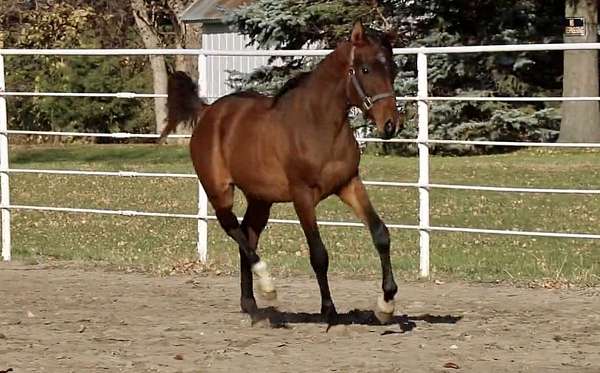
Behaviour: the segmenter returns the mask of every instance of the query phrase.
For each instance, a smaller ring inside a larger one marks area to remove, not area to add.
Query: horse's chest
[[[338,160],[334,160],[326,163],[322,170],[321,177],[322,182],[321,185],[324,197],[333,193],[341,186],[346,184],[350,179],[356,175],[358,167],[358,160],[350,159],[342,159]]]

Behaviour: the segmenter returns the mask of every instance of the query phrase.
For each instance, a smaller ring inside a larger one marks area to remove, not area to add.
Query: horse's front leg
[[[397,286],[394,280],[391,264],[390,255],[390,236],[387,228],[374,209],[371,204],[365,188],[359,176],[356,176],[338,192],[338,196],[353,209],[357,216],[368,226],[375,246],[380,256],[383,282],[382,283],[383,295],[378,298],[375,314],[379,320],[383,323],[389,322],[393,315],[394,309],[394,298],[397,292]]]
[[[321,314],[326,322],[331,325],[335,323],[337,314],[330,292],[327,276],[329,260],[327,251],[322,241],[317,224],[316,217],[315,207],[318,200],[315,190],[307,187],[295,191],[293,203],[308,243],[310,255],[310,262],[316,275],[321,295]]]

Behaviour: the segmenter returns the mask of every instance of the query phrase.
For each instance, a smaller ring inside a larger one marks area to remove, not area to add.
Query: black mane
[[[390,72],[391,70],[394,78],[398,71],[398,67],[393,60],[393,47],[389,39],[382,32],[369,30],[366,35],[376,42],[380,44],[383,49],[389,54]],[[304,71],[306,72],[301,72],[288,80],[276,93],[273,98],[273,105],[275,105],[279,100],[282,97],[287,93],[299,87],[311,75],[312,71]]]
[[[247,97],[251,98],[259,96],[263,96],[262,94],[254,90],[250,89],[251,90],[236,91],[229,94],[228,96],[245,97]]]
[[[312,71],[308,71],[306,72],[302,72],[293,77],[286,82],[277,92],[274,97],[274,104],[284,95],[288,92],[296,88],[309,77]]]

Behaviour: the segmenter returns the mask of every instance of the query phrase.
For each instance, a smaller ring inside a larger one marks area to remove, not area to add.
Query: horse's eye
[[[369,72],[369,68],[365,66],[363,66],[361,70],[363,74],[368,74]]]

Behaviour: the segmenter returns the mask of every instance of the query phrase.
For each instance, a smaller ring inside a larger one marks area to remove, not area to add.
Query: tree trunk
[[[196,49],[200,48],[201,40],[201,25],[196,23],[184,24],[177,16],[181,14],[184,11],[186,3],[180,0],[168,0],[167,3],[172,13],[173,17],[172,22],[174,26],[176,36],[175,38],[176,48],[191,49]],[[181,71],[185,72],[196,81],[198,77],[197,64],[197,56],[185,55],[177,55],[175,58],[175,69]]]
[[[177,48],[190,49],[196,49],[200,48],[200,41],[201,35],[199,26],[190,24],[184,24],[180,22],[180,38],[178,38]],[[175,59],[175,69],[177,70],[186,72],[194,81],[198,82],[198,57],[194,55],[177,55]],[[191,134],[191,128],[184,126],[180,126],[175,132],[175,134],[183,134],[187,135]],[[182,138],[177,140],[176,143],[181,144],[186,144],[189,140]]]
[[[597,50],[585,50],[581,51],[564,51],[563,96],[599,96],[598,55]],[[560,142],[600,142],[600,115],[598,101],[590,102],[574,101],[562,103],[562,120],[559,139]],[[580,42],[597,42],[598,5],[596,0],[566,0],[565,17],[581,17],[585,18],[586,36],[565,36],[565,43]]]
[[[175,35],[175,47],[179,49],[196,49],[200,48],[201,40],[201,26],[198,24],[184,24],[178,17],[184,11],[186,4],[181,0],[167,0],[167,4],[171,12],[172,17],[171,21],[174,27]],[[194,55],[175,55],[175,70],[186,72],[194,81],[198,81],[198,58]],[[176,129],[175,134],[182,135],[190,135],[191,129],[187,127],[181,126]],[[183,144],[187,143],[187,139],[182,138],[170,142],[172,143]]]
[[[189,49],[199,49],[201,46],[201,26],[198,24],[182,24],[183,28],[182,29],[183,33],[182,36],[183,40],[179,47]],[[197,56],[177,56],[176,62],[176,69],[187,72],[196,82],[198,79],[198,60]]]
[[[161,40],[154,31],[151,23],[147,16],[147,10],[144,0],[131,0],[131,4],[137,28],[143,41],[145,48],[152,49],[162,48]],[[167,71],[164,56],[149,56],[153,75],[153,83],[154,93],[159,94],[167,94]],[[166,98],[154,98],[155,110],[156,130],[159,134],[166,124],[167,111],[166,106]]]

